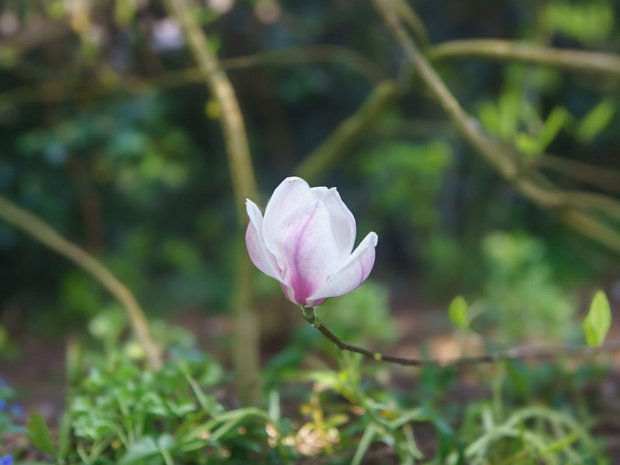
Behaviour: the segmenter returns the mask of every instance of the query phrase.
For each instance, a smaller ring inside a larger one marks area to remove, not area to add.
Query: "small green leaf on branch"
[[[609,302],[603,290],[599,290],[595,293],[588,312],[583,322],[583,329],[587,345],[591,347],[598,347],[602,345],[609,331],[611,324],[611,311]]]
[[[452,323],[459,329],[463,330],[468,328],[469,324],[469,306],[467,302],[464,297],[459,295],[453,299],[449,305],[449,317]]]
[[[591,110],[586,115],[580,122],[577,128],[577,137],[584,142],[588,142],[593,139],[607,127],[612,120],[617,110],[616,105],[610,100],[603,100]]]

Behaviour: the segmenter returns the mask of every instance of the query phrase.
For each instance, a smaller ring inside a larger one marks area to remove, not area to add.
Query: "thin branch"
[[[313,308],[302,308],[304,319],[341,350],[360,354],[367,358],[375,361],[396,364],[401,366],[446,368],[459,367],[481,364],[491,364],[506,361],[525,360],[523,359],[542,360],[562,357],[585,358],[599,354],[620,351],[620,339],[614,340],[598,347],[593,347],[570,345],[540,346],[525,346],[517,347],[504,351],[477,356],[465,357],[447,360],[408,358],[385,354],[367,349],[356,345],[350,344],[342,340],[323,324],[315,314]]]
[[[590,184],[606,191],[620,194],[620,172],[612,169],[595,166],[585,163],[567,159],[562,157],[550,155],[542,155],[535,158],[531,163],[534,167],[540,167],[555,171],[575,180]]]
[[[562,211],[559,211],[559,215],[564,221],[575,229],[580,231],[590,237],[595,238],[600,243],[613,250],[620,251],[618,244],[619,237],[618,228],[609,227],[604,223],[593,218],[592,216],[577,209],[566,209]]]
[[[593,211],[597,211],[604,214],[609,217],[620,221],[620,202],[612,197],[596,193],[576,191],[563,191],[564,203],[566,207],[576,206],[580,208]]]
[[[568,69],[583,72],[592,72],[613,75],[620,78],[620,56],[607,53],[555,48],[495,39],[477,39],[473,40],[461,40],[445,42],[428,49],[428,57],[433,61],[440,61],[448,59],[468,58],[472,57],[500,61],[515,61],[530,64]]]
[[[58,82],[37,84],[19,87],[0,93],[0,104],[23,104],[41,101],[50,102],[98,98],[116,92],[140,94],[155,89],[164,89],[180,86],[192,82],[204,82],[204,72],[199,68],[188,68],[167,72],[158,76],[146,77],[130,76],[115,74],[110,69],[106,79],[94,85],[89,81],[86,86],[79,82],[62,83]],[[385,80],[385,74],[368,58],[355,50],[340,46],[314,46],[310,47],[300,47],[271,50],[250,55],[223,59],[220,63],[222,70],[239,70],[268,65],[288,66],[303,63],[326,62],[350,67],[370,82],[374,84]]]
[[[346,119],[311,153],[307,156],[294,172],[306,179],[315,179],[332,166],[345,155],[348,148],[354,141],[367,132],[378,117],[382,115],[384,108],[397,96],[397,88],[395,83],[391,81],[383,81],[374,88],[366,100],[355,113]]]
[[[244,204],[247,198],[256,198],[257,188],[244,121],[233,86],[221,66],[209,43],[208,38],[193,15],[185,0],[166,0],[167,7],[180,23],[200,70],[202,78],[221,109],[221,122],[227,153],[239,223],[245,225],[247,221]],[[250,261],[245,256],[239,259],[235,275],[235,327],[234,360],[238,393],[241,403],[248,405],[258,405],[261,399],[259,365],[258,334],[259,328],[257,316],[251,305],[252,298],[251,267]],[[238,250],[243,249],[240,241]]]
[[[407,26],[419,46],[424,49],[430,45],[427,31],[423,21],[422,20],[414,9],[410,7],[406,0],[392,0],[394,10],[398,12],[399,15]]]
[[[320,45],[317,46],[286,48],[265,51],[250,55],[224,59],[220,62],[223,68],[229,70],[242,69],[269,64],[278,65],[289,65],[312,62],[329,62],[351,67],[365,77],[369,82],[378,83],[386,79],[385,74],[376,64],[363,54],[353,49],[347,47],[331,45]]]
[[[45,222],[33,214],[26,211],[0,196],[0,218],[28,234],[41,243],[68,259],[88,273],[104,286],[119,302],[125,310],[134,332],[144,351],[148,362],[151,368],[156,370],[160,368],[162,364],[160,352],[149,331],[148,323],[143,310],[130,290],[121,282],[103,265],[93,257],[76,245],[61,236]]]
[[[581,205],[573,205],[570,198],[541,175],[525,166],[522,161],[523,157],[511,146],[491,138],[482,130],[480,122],[466,112],[429,62],[420,52],[403,27],[398,17],[391,7],[391,0],[372,0],[376,7],[381,14],[388,28],[404,49],[406,57],[414,65],[418,75],[436,100],[450,118],[457,129],[468,143],[502,176],[515,186],[522,194],[542,207],[556,210],[560,217],[582,233],[620,253],[620,232],[609,227],[583,212]],[[576,222],[575,217],[580,217]]]

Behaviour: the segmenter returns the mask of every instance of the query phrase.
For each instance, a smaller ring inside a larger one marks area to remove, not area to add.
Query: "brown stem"
[[[620,340],[614,340],[598,347],[577,346],[571,345],[543,346],[525,346],[517,347],[504,351],[477,356],[465,357],[448,360],[408,358],[385,354],[369,350],[360,346],[350,344],[342,340],[323,324],[314,313],[313,309],[303,308],[304,319],[341,350],[357,353],[376,361],[397,364],[402,366],[443,368],[458,367],[480,364],[488,364],[509,361],[528,359],[544,360],[566,356],[576,358],[588,357],[601,353],[620,351]]]

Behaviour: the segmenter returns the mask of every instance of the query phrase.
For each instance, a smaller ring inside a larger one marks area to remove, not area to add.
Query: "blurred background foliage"
[[[233,288],[243,259],[218,101],[210,95],[171,3],[161,0],[6,0],[0,3],[0,195],[41,217],[63,235],[101,260],[136,296],[148,314],[153,337],[166,352],[162,370],[145,371],[145,342],[133,337],[122,307],[90,276],[4,222],[0,222],[0,362],[14,362],[0,386],[0,431],[13,434],[0,449],[0,463],[42,458],[21,440],[27,428],[34,445],[60,462],[104,463],[315,463],[328,456],[333,463],[413,463],[421,457],[433,463],[611,463],[617,453],[618,373],[592,361],[577,367],[570,361],[536,365],[523,362],[471,367],[466,373],[426,366],[414,373],[384,364],[367,363],[318,336],[283,299],[278,283],[256,271],[253,297],[260,320],[263,394],[256,406],[245,408],[241,388],[234,392],[229,349],[236,344],[258,353],[251,337],[231,339],[231,313],[243,285]],[[616,308],[620,298],[619,254],[569,228],[551,209],[542,210],[514,187],[520,179],[504,180],[463,138],[435,100],[421,72],[416,74],[372,3],[353,0],[185,0],[231,79],[245,119],[263,206],[282,178],[307,170],[312,185],[336,186],[358,221],[359,238],[374,229],[380,237],[373,277],[355,292],[326,302],[316,313],[343,340],[400,354],[439,357],[504,349],[525,342],[583,344],[577,316],[594,287],[605,288]],[[547,184],[620,200],[620,73],[569,69],[441,53],[441,46],[469,39],[504,39],[518,45],[604,52],[613,62],[620,49],[620,0],[411,0],[429,37],[409,18],[408,26],[427,57],[470,116],[468,124],[489,134],[498,147],[516,146],[523,177],[544,174]],[[339,147],[324,166],[302,164],[334,148],[323,141],[343,129],[356,136]],[[592,217],[613,229],[612,212],[600,208]],[[363,131],[354,123],[365,107]],[[372,107],[383,91],[388,103]],[[43,412],[25,419],[32,406]]]
[[[331,171],[315,183],[337,186],[358,220],[360,235],[373,229],[381,237],[375,277],[399,296],[441,302],[459,293],[475,296],[508,341],[551,327],[555,337],[567,336],[566,318],[575,312],[580,290],[618,278],[618,258],[523,198],[466,145],[403,62],[401,54],[370,4],[352,1],[196,0],[192,12],[211,33],[211,45],[228,69],[242,106],[260,186],[266,194],[347,117],[359,107],[379,80],[398,73],[401,95],[341,157]],[[145,0],[6,0],[0,8],[0,193],[45,219],[67,237],[99,256],[137,295],[150,314],[187,309],[226,311],[230,304],[236,224],[231,188],[218,121],[220,110],[201,85],[181,30],[160,2]],[[518,64],[507,65],[470,59],[437,64],[443,78],[468,110],[490,134],[519,148],[532,166],[539,166],[559,185],[620,194],[619,79]],[[453,39],[495,37],[547,45],[617,52],[620,47],[620,2],[611,0],[474,0],[415,3],[433,44]],[[110,303],[109,296],[92,279],[5,224],[0,224],[0,309],[4,321],[24,320],[51,331],[82,325]],[[372,301],[374,310],[388,307],[386,289],[376,288],[349,304],[345,298],[334,304],[344,316]],[[261,298],[276,297],[278,289],[259,282]],[[527,318],[514,319],[527,301]],[[255,55],[254,63],[241,60],[228,59]],[[276,57],[264,55],[272,50],[286,50]],[[325,47],[341,47],[335,57]]]

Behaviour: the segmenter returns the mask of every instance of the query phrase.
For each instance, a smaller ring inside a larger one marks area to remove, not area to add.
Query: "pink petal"
[[[321,288],[307,298],[308,305],[316,306],[324,299],[343,295],[359,287],[367,278],[374,264],[375,258],[375,249],[378,239],[377,235],[371,231],[364,239],[351,255],[341,268],[334,273]]]
[[[281,280],[275,259],[265,248],[262,236],[263,222],[263,218],[261,213],[257,206],[250,200],[246,200],[246,208],[250,221],[247,228],[245,237],[247,249],[251,260],[258,269],[269,276],[278,280]]]
[[[312,204],[298,208],[293,212],[282,222],[273,239],[284,262],[285,273],[284,282],[294,291],[293,301],[300,304],[306,304],[308,296],[314,293],[324,284],[328,276],[339,267],[341,252],[331,232],[331,220],[329,212],[323,203],[317,200]]]

